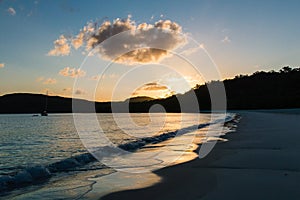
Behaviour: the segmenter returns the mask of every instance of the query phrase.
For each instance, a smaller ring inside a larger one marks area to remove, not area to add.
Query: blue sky
[[[53,47],[53,43],[61,35],[76,35],[85,24],[92,20],[113,20],[117,18],[126,18],[131,14],[133,20],[138,24],[145,22],[152,25],[159,20],[170,20],[182,26],[182,32],[188,34],[200,44],[204,44],[207,51],[217,66],[220,73],[220,79],[233,77],[238,74],[245,74],[260,70],[277,70],[286,65],[299,66],[300,55],[300,28],[299,23],[300,15],[299,11],[300,1],[278,1],[274,0],[256,1],[211,0],[179,1],[81,1],[41,1],[1,0],[0,5],[0,25],[1,29],[0,44],[0,95],[17,92],[43,93],[46,89],[54,94],[68,96],[72,89],[78,89],[78,95],[81,91],[82,98],[88,98],[92,95],[88,93],[88,88],[73,88],[75,79],[59,75],[60,71],[67,67],[78,69],[86,57],[80,51],[72,51],[71,56],[48,56],[47,54]],[[115,79],[120,75],[120,69],[115,72],[111,72],[110,78]],[[109,100],[108,96],[98,95],[97,100]],[[126,98],[125,94],[117,96],[120,100]],[[100,60],[98,66],[104,65],[105,61]],[[153,79],[158,81],[159,77],[153,75]],[[107,90],[113,89],[108,86]]]

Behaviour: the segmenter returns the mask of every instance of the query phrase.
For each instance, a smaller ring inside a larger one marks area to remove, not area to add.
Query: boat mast
[[[48,116],[47,110],[48,104],[48,91],[46,92],[45,101],[45,109],[41,112],[41,116]]]
[[[48,104],[47,106],[48,102],[48,89],[46,92],[46,96],[45,99],[46,97],[45,102],[45,111],[47,111]]]

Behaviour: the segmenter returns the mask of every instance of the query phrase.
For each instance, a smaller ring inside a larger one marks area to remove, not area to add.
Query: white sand
[[[103,199],[153,199],[183,199],[187,200],[198,199],[210,200],[227,199],[241,199],[245,200],[262,199],[300,199],[300,115],[291,114],[248,112],[241,112],[242,118],[238,125],[237,132],[225,135],[229,142],[217,144],[214,150],[204,159],[197,159],[187,163],[159,170],[155,173],[162,178],[162,182],[147,188],[114,193],[104,197]]]

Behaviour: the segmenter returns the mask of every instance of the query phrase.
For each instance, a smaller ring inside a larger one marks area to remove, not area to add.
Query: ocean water
[[[149,115],[148,113],[138,113],[134,114],[99,114],[95,115],[87,114],[80,114],[76,116],[69,114],[51,114],[47,117],[34,117],[28,114],[12,115],[0,115],[0,198],[27,199],[79,199],[92,199],[113,191],[129,188],[137,188],[136,183],[140,183],[141,175],[153,181],[143,182],[144,186],[159,181],[159,177],[154,176],[151,171],[172,165],[188,161],[195,158],[197,154],[193,152],[201,143],[216,139],[230,130],[223,127],[223,122],[233,119],[234,114],[207,114],[157,113]],[[99,186],[99,182],[107,184]],[[97,193],[91,188],[97,188]]]

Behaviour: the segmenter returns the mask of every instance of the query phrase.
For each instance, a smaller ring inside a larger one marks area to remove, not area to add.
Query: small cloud
[[[77,77],[81,77],[85,76],[86,72],[80,69],[71,68],[69,67],[65,67],[65,68],[59,71],[59,75],[67,77],[75,78]]]
[[[76,89],[74,93],[77,95],[83,95],[87,93],[82,89],[78,88],[79,89]]]
[[[107,79],[113,79],[118,77],[119,75],[113,73],[111,74],[104,74],[100,76],[100,75],[91,76],[90,79],[91,80]]]
[[[221,41],[221,42],[226,43],[230,43],[231,41],[229,37],[227,36],[225,36]]]
[[[102,77],[104,79],[113,79],[118,77],[118,75],[113,73],[111,74],[103,74]]]
[[[0,68],[4,68],[5,66],[5,64],[4,63],[0,63]]]
[[[221,31],[222,34],[225,35],[225,36],[230,34],[231,32],[232,31],[228,28],[223,28]]]
[[[38,82],[43,82],[41,83],[47,85],[50,84],[56,84],[57,82],[57,80],[52,78],[49,78],[39,77],[35,80]]]
[[[96,81],[100,79],[100,76],[98,75],[94,75],[96,76],[92,76],[91,75],[90,80],[95,80]]]
[[[70,46],[67,39],[64,35],[61,35],[58,39],[54,41],[54,49],[50,50],[47,55],[50,56],[62,56],[69,55],[70,53]]]
[[[201,49],[203,49],[203,47],[201,43],[199,46],[192,48],[187,49],[181,52],[180,54],[187,56],[195,53]]]
[[[39,77],[35,80],[38,82],[40,82],[44,80],[46,78],[42,77]]]
[[[31,17],[33,15],[33,11],[31,11],[26,15],[29,17]]]
[[[68,87],[67,88],[63,88],[62,90],[64,95],[70,95],[72,91],[72,88]]]
[[[63,92],[70,92],[71,90],[71,88],[69,86],[68,88],[63,88],[63,90],[62,88]]]
[[[56,84],[57,82],[57,80],[55,79],[49,78],[45,80],[44,79],[43,84],[47,84],[45,85],[50,84]]]
[[[7,11],[11,16],[15,16],[16,14],[16,12],[14,8],[10,7],[7,9]]]

